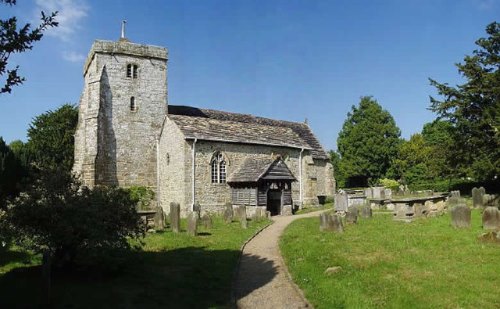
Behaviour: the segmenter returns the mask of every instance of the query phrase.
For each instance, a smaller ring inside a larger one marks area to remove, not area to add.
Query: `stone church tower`
[[[84,185],[91,187],[98,185],[114,185],[126,187],[136,185],[155,188],[157,183],[157,144],[163,120],[167,113],[167,66],[168,52],[166,48],[131,43],[123,37],[117,42],[98,40],[94,42],[83,68],[84,86],[79,105],[79,118],[75,138],[75,161],[73,170],[80,178]]]

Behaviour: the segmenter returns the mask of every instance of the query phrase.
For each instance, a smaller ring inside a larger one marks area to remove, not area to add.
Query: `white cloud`
[[[76,62],[74,63],[83,62],[85,59],[85,55],[72,51],[64,51],[62,54],[63,59],[70,62]]]
[[[64,41],[70,41],[78,29],[82,28],[81,24],[84,18],[88,15],[89,7],[84,0],[36,0],[37,8],[37,16],[39,16],[39,12],[43,11],[47,14],[58,10],[58,13],[55,20],[59,22],[58,27],[49,29],[44,33],[47,35],[56,37]]]

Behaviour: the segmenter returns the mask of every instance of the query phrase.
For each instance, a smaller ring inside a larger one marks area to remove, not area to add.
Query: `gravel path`
[[[279,251],[279,238],[288,224],[297,219],[301,218],[317,216],[322,212],[320,211],[300,215],[288,216],[279,216],[273,217],[274,223],[269,226],[247,243],[243,251],[233,291],[236,302],[237,308],[306,308],[311,306],[307,301],[300,290],[291,280],[285,266]]]

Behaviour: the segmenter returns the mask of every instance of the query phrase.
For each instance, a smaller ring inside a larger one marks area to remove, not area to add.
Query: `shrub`
[[[20,195],[7,210],[4,217],[4,226],[8,225],[11,230],[15,243],[24,248],[39,253],[48,250],[54,257],[53,262],[59,266],[72,266],[79,263],[84,264],[98,263],[100,257],[109,257],[109,251],[131,249],[128,238],[139,238],[145,234],[142,222],[135,209],[135,203],[130,197],[128,192],[120,188],[97,187],[93,189],[81,187],[69,176],[44,172],[39,181],[27,192]]]
[[[379,183],[383,186],[392,190],[393,190],[397,191],[399,188],[399,182],[393,179],[383,178],[384,179],[380,179]]]
[[[155,192],[150,189],[146,187],[140,186],[133,186],[127,189],[126,189],[129,193],[130,198],[136,203],[138,210],[142,210],[150,208],[151,201],[153,200],[155,195],[154,193]]]

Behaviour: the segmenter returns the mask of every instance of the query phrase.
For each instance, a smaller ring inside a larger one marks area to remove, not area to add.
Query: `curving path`
[[[308,217],[318,216],[322,211],[313,212],[301,215],[287,216],[279,216],[273,217],[274,223],[266,228],[246,244],[243,250],[242,255],[233,288],[233,294],[238,308],[302,308],[311,307],[303,295],[301,290],[294,284],[290,278],[279,251],[279,238],[288,224],[297,219]]]

